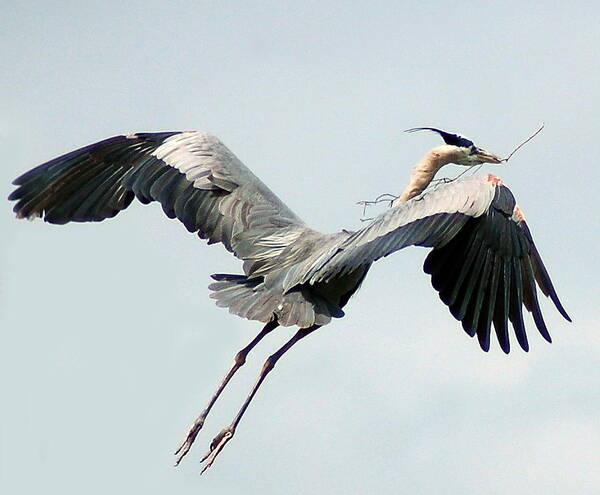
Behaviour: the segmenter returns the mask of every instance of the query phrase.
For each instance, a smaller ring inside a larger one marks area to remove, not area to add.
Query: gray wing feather
[[[42,217],[50,223],[100,221],[114,216],[127,207],[136,196],[143,204],[158,200],[169,218],[178,218],[190,232],[196,232],[210,243],[220,242],[238,257],[246,260],[245,267],[248,274],[256,263],[272,257],[303,233],[311,230],[216,137],[206,132],[190,131],[186,132],[140,133],[113,137],[74,151],[43,164],[13,181],[18,187],[8,199],[17,200],[14,210],[19,217]]]
[[[478,176],[472,179],[460,181],[442,186],[421,198],[411,200],[390,209],[375,219],[367,226],[351,235],[319,266],[314,266],[304,276],[312,283],[329,280],[338,275],[350,272],[361,266],[368,265],[375,261],[396,251],[412,245],[431,247],[438,246],[451,239],[464,225],[469,219],[483,215],[489,207],[494,197],[495,189],[491,184]]]

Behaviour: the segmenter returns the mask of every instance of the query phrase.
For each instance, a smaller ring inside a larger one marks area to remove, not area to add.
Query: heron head
[[[444,147],[444,153],[448,155],[446,163],[452,163],[467,166],[473,166],[487,163],[498,164],[502,162],[501,158],[478,147],[469,139],[458,134],[452,133],[435,128],[427,127],[420,127],[406,130],[405,132],[413,132],[426,130],[438,133],[443,139],[446,144]]]

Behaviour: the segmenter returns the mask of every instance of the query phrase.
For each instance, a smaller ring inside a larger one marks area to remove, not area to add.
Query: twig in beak
[[[544,127],[545,123],[542,123],[540,127],[530,136],[525,140],[518,145],[507,157],[502,159],[501,161],[506,162],[522,147],[531,140],[538,134],[541,132]]]

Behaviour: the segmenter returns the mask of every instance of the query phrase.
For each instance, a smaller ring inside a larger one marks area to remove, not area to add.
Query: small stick
[[[543,122],[540,127],[530,136],[525,140],[518,145],[507,157],[502,159],[501,161],[506,162],[522,147],[531,140],[538,134],[541,132],[545,125]]]
[[[428,187],[432,186],[435,187],[440,183],[444,184],[453,182],[461,177],[465,174],[469,172],[473,172],[473,173],[477,172],[482,165],[477,165],[476,168],[472,167],[466,168],[456,176],[452,178],[445,177],[443,178],[433,179]],[[474,172],[473,171],[474,168]]]
[[[356,204],[363,205],[363,217],[366,213],[366,210],[369,205],[376,204],[383,202],[389,202],[391,206],[391,204],[398,196],[388,193],[383,193],[373,200],[362,200],[357,202]],[[366,219],[369,220],[371,219]]]

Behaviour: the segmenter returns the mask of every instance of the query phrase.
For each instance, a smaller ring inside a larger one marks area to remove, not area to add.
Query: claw
[[[203,466],[200,474],[203,474],[213,463],[218,455],[229,440],[233,437],[235,430],[232,426],[228,426],[221,431],[212,441],[210,445],[209,451],[205,454],[201,460],[201,464],[203,464]]]
[[[186,456],[194,442],[199,432],[202,428],[204,423],[204,417],[200,416],[192,426],[189,431],[186,437],[174,454],[176,456],[175,466],[178,466],[182,459]]]

